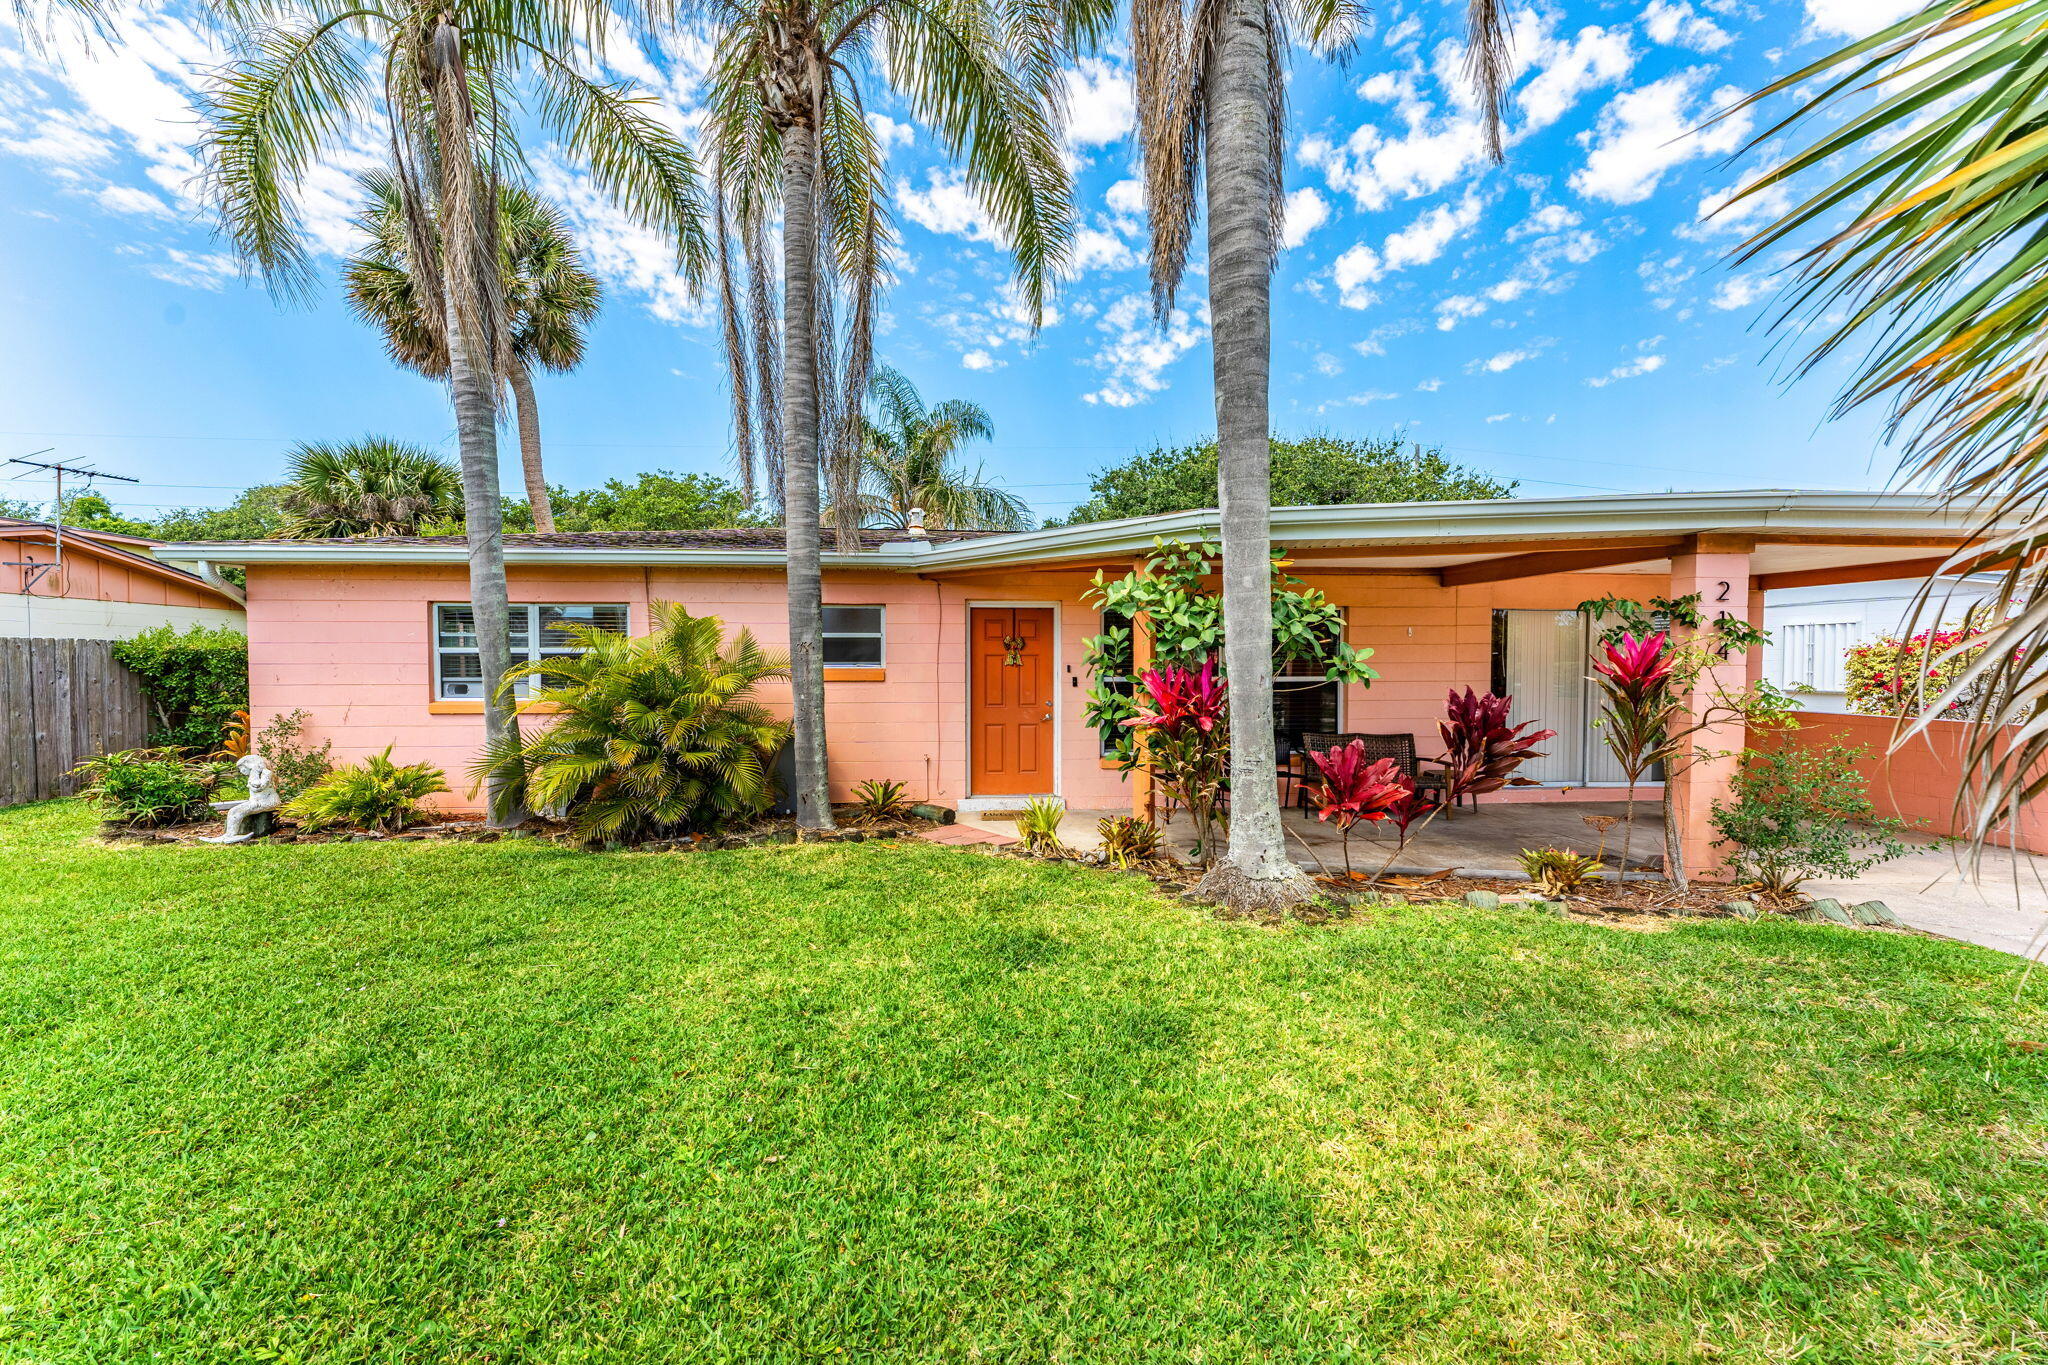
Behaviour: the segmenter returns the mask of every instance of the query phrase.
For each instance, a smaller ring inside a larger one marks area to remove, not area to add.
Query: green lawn
[[[2048,1057],[2010,1048],[2011,1037],[2048,1038],[2048,983],[2036,976],[2016,1004],[2017,961],[1945,942],[1770,921],[1627,933],[1521,913],[1403,908],[1338,927],[1281,931],[1215,921],[1130,879],[922,846],[835,845],[691,855],[586,855],[528,843],[171,848],[97,845],[86,810],[60,803],[0,814],[0,1360],[45,1362],[1292,1361],[2048,1361]]]

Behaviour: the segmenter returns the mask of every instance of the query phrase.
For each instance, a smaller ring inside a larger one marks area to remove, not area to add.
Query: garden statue
[[[236,769],[247,780],[248,796],[241,801],[212,803],[214,809],[226,811],[226,828],[222,834],[201,841],[222,844],[246,842],[269,830],[272,812],[280,806],[281,799],[275,785],[275,777],[268,762],[261,754],[253,752],[237,760]]]

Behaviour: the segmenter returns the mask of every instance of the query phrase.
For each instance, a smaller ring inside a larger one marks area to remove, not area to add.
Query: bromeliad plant
[[[1149,863],[1161,854],[1162,836],[1158,827],[1151,822],[1135,816],[1112,816],[1101,819],[1097,826],[1102,849],[1114,865],[1127,870],[1138,864]]]
[[[1186,809],[1195,832],[1194,857],[1205,864],[1213,854],[1222,821],[1229,762],[1227,684],[1218,676],[1214,658],[1204,660],[1198,671],[1173,663],[1143,673],[1133,700],[1135,713],[1121,723],[1140,738],[1125,751],[1124,772],[1143,766],[1168,795],[1167,811]]]
[[[727,642],[718,618],[693,616],[673,603],[654,603],[651,633],[640,638],[587,626],[564,626],[579,651],[515,666],[501,684],[509,695],[523,680],[532,683],[530,703],[555,711],[553,723],[523,739],[514,736],[488,750],[473,772],[479,782],[495,778],[494,789],[521,792],[531,809],[562,813],[585,844],[648,839],[701,830],[762,814],[774,798],[771,757],[786,742],[790,728],[752,699],[759,683],[787,675],[787,664],[742,630]]]

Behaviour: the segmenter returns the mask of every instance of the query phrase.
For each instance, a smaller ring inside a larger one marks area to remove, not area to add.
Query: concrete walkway
[[[1962,873],[1952,852],[1921,847],[1906,857],[1874,868],[1853,882],[1814,881],[1804,888],[1813,896],[1833,896],[1845,902],[1881,899],[1911,926],[1934,934],[2048,962],[2048,856],[1987,850],[1974,880]],[[1591,853],[1599,844],[1599,832],[1585,824],[1586,815],[1620,815],[1621,803],[1494,804],[1432,825],[1403,857],[1403,864],[1433,870],[1457,864],[1478,875],[1512,872],[1519,849],[1547,843]],[[1290,851],[1299,864],[1315,867],[1292,834],[1304,836],[1334,866],[1338,856],[1336,832],[1292,810],[1287,815]],[[1096,822],[1111,811],[1071,810],[1062,821],[1061,839],[1071,847],[1084,850],[1098,847]],[[1630,862],[1635,866],[1661,856],[1661,835],[1655,826],[1656,808],[1652,803],[1646,813],[1640,806]],[[963,814],[958,827],[1014,838],[1016,825],[1010,817]],[[1354,835],[1353,865],[1370,869],[1387,855],[1373,853],[1375,830]],[[1168,829],[1186,847],[1184,819]],[[1610,836],[1605,851],[1611,861],[1618,855],[1618,840]]]

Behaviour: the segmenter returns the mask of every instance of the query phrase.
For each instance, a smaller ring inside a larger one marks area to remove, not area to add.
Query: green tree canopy
[[[173,509],[153,522],[150,534],[167,541],[254,540],[278,536],[285,524],[283,501],[289,485],[277,483],[256,485],[243,491],[224,507]]]
[[[1411,448],[1395,438],[1350,439],[1323,432],[1295,438],[1274,438],[1271,443],[1272,506],[1321,505],[1500,498],[1512,496],[1517,485],[1448,461],[1438,449]],[[1069,525],[1214,507],[1218,505],[1218,448],[1213,437],[1191,445],[1155,448],[1097,473],[1091,483],[1092,496],[1063,519],[1050,520],[1048,525]]]
[[[683,530],[767,525],[739,487],[724,479],[711,475],[660,470],[640,473],[631,482],[609,479],[601,487],[573,492],[551,487],[551,498],[558,531],[616,531]],[[533,529],[532,510],[525,500],[507,500],[505,507],[505,527],[508,532],[527,532]]]

